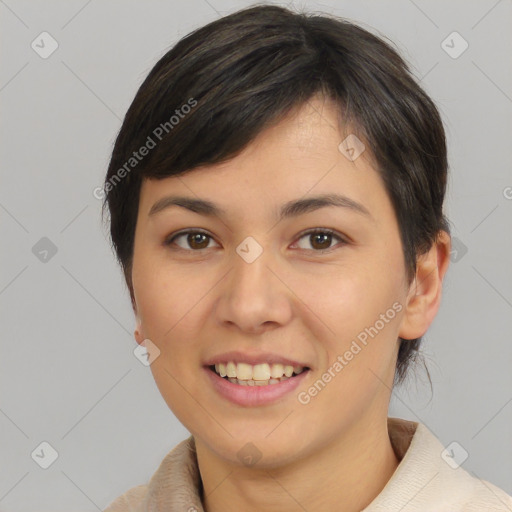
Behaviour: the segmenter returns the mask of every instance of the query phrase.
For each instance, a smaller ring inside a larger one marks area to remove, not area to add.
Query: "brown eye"
[[[195,233],[193,234],[188,234],[187,237],[187,243],[189,243],[190,247],[194,248],[195,249],[202,249],[207,247],[209,243],[208,237],[202,233]]]
[[[307,247],[299,247],[307,250],[313,250],[318,252],[331,249],[332,247],[333,238],[344,243],[346,242],[343,239],[333,231],[328,229],[316,229],[302,234],[302,235],[298,240],[305,239],[310,243],[311,248]]]
[[[317,233],[309,235],[312,242],[312,246],[316,249],[325,249],[329,248],[332,242],[332,235],[324,233]]]
[[[201,231],[184,231],[173,236],[169,239],[164,242],[164,245],[168,246],[175,243],[179,248],[184,250],[188,250],[192,252],[197,251],[208,248],[209,244],[213,239],[211,236]],[[175,242],[178,240],[185,240],[185,245],[180,245],[182,244]]]

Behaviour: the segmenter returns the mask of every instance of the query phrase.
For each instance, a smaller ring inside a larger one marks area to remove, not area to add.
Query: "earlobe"
[[[136,316],[136,326],[134,332],[134,336],[136,341],[139,345],[143,342],[145,338],[143,334],[142,328],[141,321],[138,314]]]
[[[145,338],[144,337],[137,328],[134,332],[134,336],[137,343],[140,345]]]
[[[440,231],[436,241],[428,252],[418,257],[416,275],[410,287],[404,314],[398,335],[404,339],[415,339],[424,335],[436,315],[440,305],[442,294],[442,282],[448,267],[451,248],[451,237],[446,231]]]

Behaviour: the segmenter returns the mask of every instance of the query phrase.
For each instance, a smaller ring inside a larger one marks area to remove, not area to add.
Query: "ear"
[[[134,332],[134,336],[136,341],[139,345],[146,339],[143,333],[143,331],[140,317],[139,316],[137,312],[136,314],[136,326]]]
[[[424,335],[436,315],[440,305],[442,293],[442,282],[448,267],[451,250],[451,237],[446,231],[440,231],[436,240],[428,252],[418,258],[415,278],[409,289],[405,311],[399,331],[399,336],[404,339],[415,339]]]
[[[133,311],[135,316],[136,324],[134,331],[134,337],[139,346],[146,338],[143,331],[141,318],[137,308],[137,303],[131,279],[131,273],[128,282],[127,280],[128,287],[130,294],[131,302]]]

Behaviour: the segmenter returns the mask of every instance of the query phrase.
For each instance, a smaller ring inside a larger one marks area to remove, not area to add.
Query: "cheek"
[[[380,375],[386,373],[392,360],[398,334],[402,295],[401,297],[402,268],[392,257],[384,258],[378,250],[341,266],[332,267],[330,272],[310,278],[296,276],[296,292],[310,311],[307,316],[310,320],[309,330],[313,332],[315,339],[320,341],[326,353],[322,364],[329,368],[340,355],[347,360],[347,367],[371,370]]]
[[[377,396],[389,394],[395,364],[394,360],[399,316],[396,310],[396,289],[388,274],[377,275],[367,266],[342,273],[337,277],[332,274],[329,279],[312,281],[303,291],[309,290],[308,301],[314,311],[309,329],[313,333],[321,352],[320,368],[312,387],[303,390],[310,398],[309,405],[305,406],[310,416],[319,417],[329,416],[334,426],[344,421],[349,424],[365,413]]]
[[[189,315],[193,315],[194,309],[199,303],[204,292],[203,285],[197,287],[197,281],[191,278],[191,272],[184,272],[179,268],[166,265],[161,262],[147,260],[144,264],[141,259],[139,268],[134,272],[133,283],[137,302],[137,306],[147,338],[152,336],[157,340],[164,341],[182,326],[187,324]],[[205,285],[205,276],[199,280]]]
[[[397,291],[396,278],[386,269],[382,269],[376,261],[374,265],[369,258],[365,258],[365,262],[345,265],[341,268],[337,266],[331,272],[305,279],[303,275],[297,276],[295,289],[300,290],[298,294],[305,304],[325,325],[328,331],[337,339],[346,339],[354,336],[361,330],[378,319],[380,314],[390,308],[396,299]]]
[[[198,287],[181,273],[164,267],[148,264],[144,272],[140,272],[134,285],[137,291],[137,302],[145,336],[153,341],[160,351],[159,357],[151,364],[150,368],[157,387],[168,406],[182,423],[189,429],[205,420],[200,408],[194,407],[190,396],[200,396],[201,392],[196,375],[199,370],[200,337],[197,332],[198,328],[197,316],[201,305],[200,300],[206,289]]]
[[[186,425],[190,423],[190,396],[200,396],[201,390],[198,386],[197,372],[201,370],[200,357],[206,334],[200,330],[208,313],[208,297],[204,296],[214,285],[214,278],[210,279],[206,273],[192,270],[186,272],[174,266],[152,263],[142,267],[134,286],[137,291],[137,303],[141,319],[144,336],[152,341],[160,351],[159,357],[150,366],[155,381],[164,399],[179,419]]]

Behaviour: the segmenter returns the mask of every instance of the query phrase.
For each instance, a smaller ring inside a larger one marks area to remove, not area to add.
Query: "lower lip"
[[[295,390],[306,377],[310,370],[305,370],[295,377],[291,377],[277,384],[270,384],[262,386],[245,386],[233,383],[226,379],[221,377],[215,372],[208,367],[204,367],[216,391],[225,398],[237,405],[250,407],[264,405],[274,402]]]

